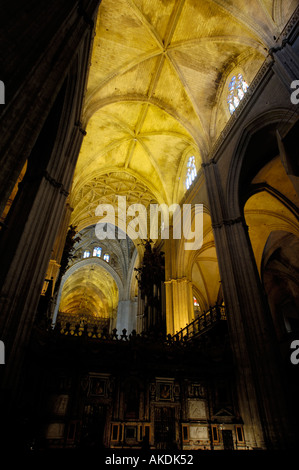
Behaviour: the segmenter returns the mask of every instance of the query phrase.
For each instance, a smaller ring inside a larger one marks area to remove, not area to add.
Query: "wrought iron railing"
[[[125,328],[120,333],[116,328],[109,332],[109,324],[105,325],[102,318],[98,323],[94,322],[90,324],[84,323],[84,324],[74,321],[72,322],[68,321],[68,316],[61,315],[55,325],[50,328],[53,332],[66,336],[79,337],[109,341],[128,341],[132,340],[149,341],[158,341],[167,344],[185,344],[189,339],[194,338],[202,334],[218,324],[226,320],[226,314],[224,306],[215,305],[206,312],[179,331],[173,335],[168,334],[166,337],[160,332],[152,331],[137,333],[134,329],[129,335]],[[61,323],[59,319],[63,320]]]
[[[90,336],[94,335],[95,333],[104,331],[109,330],[110,321],[109,317],[96,318],[89,315],[72,314],[68,314],[63,312],[59,312],[57,319],[56,324],[52,325],[63,334],[68,335],[80,336],[84,334]]]
[[[226,315],[225,306],[216,305],[211,307],[208,311],[204,313],[178,332],[173,335],[172,338],[178,341],[185,341],[192,338],[197,336],[205,332],[217,324],[221,322],[226,320]]]

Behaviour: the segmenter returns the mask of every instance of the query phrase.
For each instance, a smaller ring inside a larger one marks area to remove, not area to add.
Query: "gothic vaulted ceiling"
[[[124,191],[139,201],[152,199],[168,204],[179,201],[185,191],[184,180],[188,156],[195,155],[197,169],[207,156],[217,136],[230,116],[223,100],[226,90],[228,74],[239,66],[249,84],[260,67],[294,6],[292,0],[158,0],[102,0],[99,8],[82,121],[87,133],[84,139],[74,179],[71,204],[74,208],[73,221],[81,227],[89,225],[88,211],[99,199],[99,194],[90,188],[102,188],[104,180],[112,177],[116,185],[113,190]]]
[[[228,82],[233,73],[241,72],[249,86],[297,4],[296,0],[102,0],[99,8],[81,125],[86,130],[74,177],[70,201],[73,210],[71,223],[77,226],[78,231],[97,223],[96,210],[97,204],[117,204],[117,196],[126,196],[128,205],[138,201],[147,206],[153,202],[170,204],[179,203],[186,190],[185,181],[187,160],[191,155],[195,155],[197,171],[207,158],[218,136],[230,117],[227,104]],[[218,275],[214,242],[207,236],[192,273],[192,278],[208,304],[216,300],[219,284],[214,282]],[[208,291],[213,283],[215,292]],[[209,226],[205,231],[211,233]]]
[[[98,265],[90,263],[79,268],[67,279],[63,287],[62,295],[60,305],[60,311],[67,313],[76,313],[95,316],[97,318],[108,318],[112,316],[113,310],[117,308],[118,298],[118,290],[115,281],[105,268]]]

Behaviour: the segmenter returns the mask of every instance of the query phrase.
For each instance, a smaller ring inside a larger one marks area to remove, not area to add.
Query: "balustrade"
[[[71,322],[71,316],[66,316],[60,315],[56,323],[52,328],[54,332],[65,336],[80,337],[110,341],[128,341],[132,340],[153,341],[159,341],[166,344],[183,344],[190,339],[200,335],[222,321],[226,321],[226,314],[224,306],[215,305],[208,310],[174,335],[168,334],[166,339],[163,334],[156,331],[150,331],[137,334],[135,330],[128,334],[126,329],[122,330],[120,335],[115,327],[109,334],[109,319],[102,319],[94,320],[89,324],[84,321],[78,322],[76,317]]]
[[[178,332],[173,335],[172,337],[174,340],[185,341],[206,331],[213,326],[218,323],[222,321],[226,320],[225,306],[215,305],[208,310],[199,317],[198,317],[185,327]]]

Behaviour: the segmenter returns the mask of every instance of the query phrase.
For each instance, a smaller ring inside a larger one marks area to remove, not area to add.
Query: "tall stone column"
[[[188,283],[187,290],[188,288],[187,299],[188,305],[189,319],[189,323],[195,319],[194,307],[193,294],[193,286],[192,281],[189,281]]]
[[[193,318],[192,299],[192,287],[190,288],[191,282],[186,278],[181,278],[179,279],[172,279],[165,281],[166,289],[166,304],[167,334],[173,334],[185,327],[190,323]]]
[[[166,321],[166,334],[174,334],[191,322],[194,316],[192,288],[192,283],[189,279],[178,274],[178,262],[177,258],[178,246],[178,240],[173,238],[173,226],[171,224],[169,230],[169,238],[164,241],[165,261],[165,299]]]
[[[298,160],[297,155],[297,146],[293,144],[294,145],[288,145],[288,135],[284,141],[277,129],[276,134],[279,151],[281,161],[288,176],[299,198],[299,166],[297,160]]]
[[[144,317],[144,301],[141,297],[141,293],[140,288],[138,288],[137,307],[136,329],[136,330],[138,334],[145,330]]]
[[[54,286],[57,279],[59,271],[61,258],[63,253],[66,237],[70,221],[71,213],[73,210],[68,202],[67,202],[65,206],[63,216],[54,245],[51,255],[51,259],[47,273],[47,278],[53,276],[53,280]]]
[[[295,80],[299,80],[299,57],[287,40],[283,40],[281,47],[274,48],[269,51],[274,60],[273,70],[279,78],[284,87],[291,93],[292,91],[291,87],[291,83]]]
[[[165,282],[165,288],[166,308],[166,334],[174,334],[176,330],[175,329],[173,310],[173,300],[174,302],[172,291],[172,284],[170,280],[166,281]]]
[[[298,93],[296,92],[295,102],[292,101],[292,94],[298,88],[299,78],[299,55],[289,43],[288,43],[286,39],[282,41],[282,46],[275,49],[270,50],[270,53],[274,59],[273,70],[290,96],[290,105],[293,105],[294,111],[294,115],[299,113],[299,109],[297,101],[298,97]],[[299,179],[298,164],[296,140],[290,145],[289,136],[281,135],[281,131],[277,130],[276,133],[278,147],[281,160],[286,172],[292,183],[297,195],[299,195]],[[295,82],[296,87],[292,84]],[[299,9],[297,14],[299,16]]]
[[[5,261],[5,276],[1,276],[0,303],[0,337],[5,342],[7,357],[7,363],[3,372],[1,385],[12,398],[16,391],[21,372],[25,350],[33,324],[39,299],[55,238],[60,225],[68,193],[66,189],[70,187],[73,169],[71,167],[65,173],[63,181],[57,182],[57,176],[54,172],[50,175],[47,171],[40,175],[40,179],[36,185],[36,193],[30,197],[30,204],[27,208],[25,202],[30,188],[31,179],[27,182],[12,218],[10,227],[5,235],[1,240],[1,253]],[[73,141],[71,146],[76,156],[78,154],[82,139],[82,134],[75,128],[70,137]],[[25,211],[25,216],[19,227],[19,215]],[[17,230],[21,231],[16,238],[12,237]],[[8,256],[3,256],[6,251]]]
[[[59,274],[61,257],[63,252],[66,237],[72,209],[68,203],[66,203],[64,211],[58,232],[51,255],[51,258],[46,272],[42,295],[48,287],[48,282],[51,278],[53,282],[53,288],[51,294],[53,297],[50,310],[48,313],[52,319],[55,309],[58,291],[54,289]]]
[[[128,334],[131,334],[133,330],[136,330],[136,302],[129,300],[120,300],[118,304],[117,318],[116,325],[118,335],[121,335],[123,329],[126,329]]]
[[[4,207],[26,159],[28,164],[25,176],[6,220],[5,231],[1,231],[0,310],[0,338],[5,342],[6,366],[0,370],[1,379],[0,388],[1,395],[0,404],[1,410],[6,417],[0,423],[4,427],[10,423],[18,405],[24,371],[24,360],[44,279],[51,255],[51,251],[61,222],[84,132],[81,127],[80,120],[93,34],[94,21],[99,2],[95,0],[84,0],[79,4],[68,2],[62,7],[61,2],[53,1],[51,18],[45,18],[44,8],[36,1],[30,12],[33,23],[32,35],[24,35],[24,44],[18,43],[15,49],[13,41],[11,53],[6,51],[6,65],[14,68],[27,51],[31,51],[27,69],[19,71],[17,79],[8,87],[10,97],[0,118],[5,138],[1,145],[0,158],[3,167],[0,205]],[[14,20],[18,27],[28,26],[27,15],[16,13]],[[7,84],[11,82],[7,74]],[[47,28],[42,27],[46,20]]]
[[[279,350],[270,313],[263,295],[260,281],[245,221],[241,214],[230,214],[230,208],[225,206],[225,200],[221,186],[221,181],[216,162],[212,161],[203,165],[204,169],[211,211],[212,223],[225,303],[227,310],[227,318],[231,344],[235,362],[238,397],[241,416],[244,421],[245,438],[247,445],[253,448],[262,447],[282,449],[291,446],[292,435],[288,413],[280,363]]]
[[[169,230],[169,238],[164,241],[165,263],[165,279],[164,284],[165,290],[166,330],[166,334],[171,334],[175,333],[174,317],[173,312],[174,306],[173,289],[171,279],[176,276],[176,268],[175,255],[176,251],[175,246],[175,240],[173,240],[173,227],[174,226],[170,225]]]

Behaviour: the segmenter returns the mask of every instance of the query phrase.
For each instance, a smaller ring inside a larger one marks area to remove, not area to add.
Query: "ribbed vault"
[[[93,264],[89,263],[76,270],[66,281],[63,287],[59,309],[61,312],[69,314],[74,313],[83,316],[85,315],[94,317],[95,319],[104,318],[108,318],[112,316],[113,310],[117,308],[118,300],[118,288],[111,274],[103,267],[95,263]]]
[[[152,203],[180,203],[186,191],[185,181],[188,157],[194,156],[198,172],[231,115],[227,105],[228,84],[232,75],[241,72],[249,86],[268,54],[297,4],[295,0],[172,0],[102,0],[99,8],[81,125],[86,131],[75,172],[70,200],[73,211],[71,221],[80,230],[97,223],[96,209],[99,204],[117,205],[117,196],[126,196],[128,205],[140,202],[147,207]],[[191,258],[178,253],[179,269],[188,275],[202,300],[202,308],[215,303],[219,293],[220,283],[217,259],[210,221],[205,221],[203,247]],[[117,225],[118,221],[108,221]]]
[[[187,157],[195,154],[197,170],[206,157],[218,135],[230,116],[225,101],[227,78],[232,71],[240,67],[249,85],[260,67],[286,19],[294,7],[293,0],[253,0],[249,2],[216,0],[102,0],[99,9],[82,121],[82,125],[87,131],[80,154],[74,179],[71,202],[74,209],[73,222],[79,223],[81,228],[95,222],[90,213],[90,194],[84,190],[92,185],[96,174],[106,174],[109,169],[121,182],[123,172],[133,175],[147,188],[140,197],[139,203],[151,193],[158,200],[167,204],[179,202],[186,190],[184,183]],[[78,213],[78,204],[81,212],[86,210],[84,224]]]

